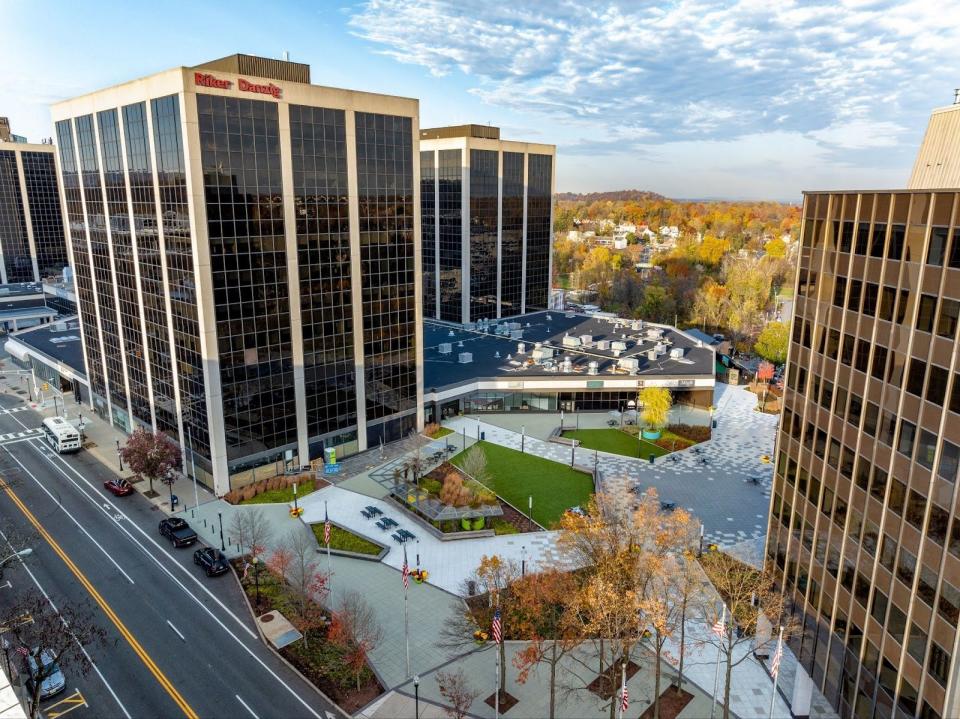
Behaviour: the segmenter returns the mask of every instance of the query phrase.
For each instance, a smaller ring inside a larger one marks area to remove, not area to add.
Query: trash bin
[[[176,495],[171,495],[171,509],[175,508],[179,503],[179,497]]]
[[[485,441],[485,431],[481,431],[480,436],[481,441]]]
[[[716,429],[717,425],[717,420],[713,419],[715,420],[712,420],[712,428],[715,429]]]
[[[654,464],[655,462],[655,456],[654,454],[650,454],[649,457],[649,462],[650,464]]]

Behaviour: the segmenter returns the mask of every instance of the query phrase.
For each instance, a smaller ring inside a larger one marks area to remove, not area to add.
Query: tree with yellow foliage
[[[786,257],[786,244],[781,238],[775,238],[766,242],[764,249],[768,257],[775,259],[782,259]]]
[[[716,266],[720,264],[726,254],[730,252],[731,248],[731,243],[727,240],[709,234],[704,236],[697,250],[697,258],[702,262],[712,266]]]

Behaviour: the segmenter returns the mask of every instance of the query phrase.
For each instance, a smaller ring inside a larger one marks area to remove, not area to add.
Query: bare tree
[[[230,523],[230,531],[236,538],[242,552],[246,548],[253,558],[258,558],[266,549],[266,545],[272,537],[273,528],[262,509],[235,508]]]
[[[299,527],[288,534],[284,544],[290,558],[286,568],[286,577],[290,590],[294,597],[298,621],[306,644],[311,630],[320,627],[324,622],[322,603],[326,600],[329,593],[329,576],[324,572],[320,571],[317,559],[317,546],[315,538]]]
[[[701,605],[702,619],[705,624],[712,627],[726,614],[721,637],[709,631],[704,640],[706,644],[716,647],[725,666],[725,683],[723,703],[723,719],[729,719],[732,670],[753,654],[749,651],[742,651],[740,646],[758,641],[757,628],[760,615],[764,615],[775,625],[779,622],[783,625],[785,638],[793,635],[797,630],[796,621],[785,615],[785,598],[776,588],[774,576],[769,570],[759,570],[745,564],[727,554],[718,551],[704,554],[701,565],[718,593],[726,611],[719,608],[716,601],[707,600]],[[775,638],[771,636],[763,639],[763,644],[754,648],[759,649],[768,648]]]
[[[468,715],[469,709],[473,702],[479,695],[479,691],[475,690],[468,680],[462,668],[454,672],[447,672],[441,671],[437,672],[438,689],[441,695],[449,704],[445,709],[447,716],[453,719],[465,719]]]
[[[461,467],[464,472],[469,475],[475,480],[484,484],[488,484],[490,478],[487,463],[487,458],[483,449],[477,445],[473,445],[468,451],[463,459]]]
[[[87,652],[94,647],[105,647],[109,644],[106,631],[96,622],[98,614],[88,601],[76,602],[57,600],[58,611],[47,597],[33,589],[25,594],[10,607],[4,610],[0,618],[8,636],[4,648],[9,666],[9,645],[14,645],[17,656],[22,656],[27,677],[30,718],[39,717],[41,691],[43,683],[54,675],[58,668],[67,674],[87,675],[92,668]]]
[[[334,612],[329,638],[347,650],[345,659],[355,674],[357,690],[359,691],[362,672],[367,663],[369,655],[383,639],[383,633],[375,612],[358,591],[351,590],[345,594],[338,611]]]

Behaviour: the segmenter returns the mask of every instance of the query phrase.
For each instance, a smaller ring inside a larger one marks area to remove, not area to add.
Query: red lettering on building
[[[238,89],[241,91],[270,95],[276,99],[280,98],[282,94],[282,89],[272,83],[264,84],[256,84],[241,78],[238,81]]]
[[[231,81],[219,79],[212,75],[205,73],[195,72],[194,77],[196,86],[209,87],[221,89],[230,89],[233,83]]]

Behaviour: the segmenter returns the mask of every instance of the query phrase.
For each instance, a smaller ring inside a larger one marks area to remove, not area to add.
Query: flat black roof
[[[0,300],[10,299],[26,295],[38,295],[42,296],[44,292],[42,283],[37,283],[29,282],[27,283],[16,283],[0,284]]]
[[[81,376],[86,377],[79,322],[75,316],[61,321],[49,323],[37,328],[33,328],[12,334],[10,338],[30,347],[43,354],[68,366]]]
[[[473,329],[428,320],[424,322],[424,391],[428,393],[488,378],[552,378],[589,377],[589,362],[597,362],[597,377],[657,376],[685,378],[714,376],[714,352],[696,340],[671,327],[634,320],[619,320],[603,315],[587,315],[550,311],[533,313],[490,323]],[[553,351],[553,358],[537,363],[532,356],[537,343]],[[656,359],[650,359],[647,353],[660,343],[662,351]],[[635,359],[637,367],[633,370],[622,368],[625,359]],[[459,362],[459,353],[469,353],[473,356],[468,364]],[[683,349],[683,358],[671,358],[670,349]],[[590,338],[587,345],[572,346],[587,334]],[[563,372],[563,362],[570,357],[570,372]],[[439,351],[444,344],[451,344],[449,354]],[[614,350],[614,341],[627,345],[624,349]],[[659,330],[660,338],[654,338],[650,330]],[[519,352],[519,343],[524,343],[524,353]]]

